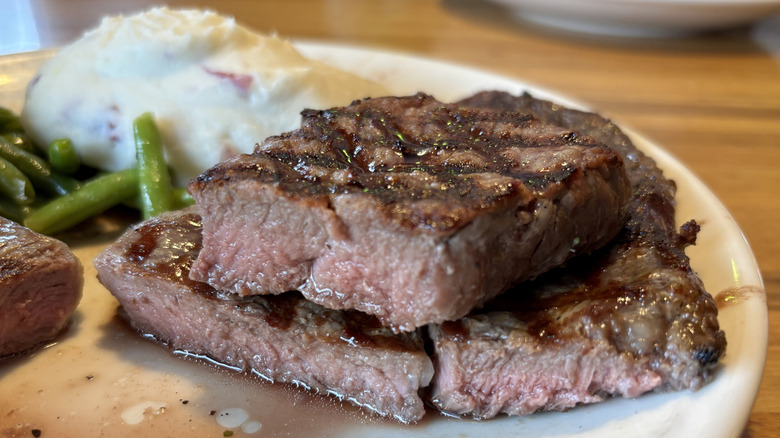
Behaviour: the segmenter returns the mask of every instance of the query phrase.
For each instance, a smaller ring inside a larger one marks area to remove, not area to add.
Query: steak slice
[[[674,183],[664,177],[651,158],[639,151],[615,125],[595,114],[562,108],[527,95],[516,97],[502,92],[487,92],[460,103],[477,107],[530,111],[540,119],[583,132],[615,148],[624,158],[634,194],[627,224],[611,244],[590,256],[571,260],[566,267],[519,286],[522,293],[506,293],[476,313],[462,319],[428,328],[435,351],[435,377],[430,396],[431,403],[444,412],[487,419],[501,413],[522,415],[544,410],[565,410],[576,405],[600,401],[613,394],[632,398],[648,391],[697,389],[712,378],[713,369],[725,351],[725,335],[719,328],[715,303],[691,268],[683,247],[694,242],[699,226],[689,221],[677,232],[674,227]]]
[[[322,393],[334,394],[406,423],[418,421],[424,415],[424,406],[417,389],[429,385],[433,371],[431,360],[425,353],[419,331],[397,334],[381,326],[376,318],[354,311],[334,311],[307,301],[297,293],[269,296],[238,297],[234,294],[226,296],[208,285],[188,279],[189,268],[201,248],[201,220],[199,214],[189,211],[162,215],[132,228],[94,260],[99,279],[120,302],[125,315],[139,332],[151,335],[173,348],[207,356],[219,362],[255,372],[269,379],[294,384]]]
[[[83,278],[81,264],[64,242],[42,235],[0,216],[0,357],[22,352],[55,338],[65,329],[82,296]]]
[[[265,140],[252,155],[242,155],[218,164],[191,182],[189,189],[203,213],[203,248],[191,271],[192,278],[241,295],[281,293],[299,289],[306,298],[333,309],[357,309],[376,316],[395,331],[408,331],[425,324],[457,319],[518,281],[530,279],[576,255],[589,253],[612,239],[624,224],[630,188],[620,156],[608,147],[570,129],[540,122],[524,112],[483,110],[438,102],[428,95],[359,100],[346,107],[304,112],[301,129]]]

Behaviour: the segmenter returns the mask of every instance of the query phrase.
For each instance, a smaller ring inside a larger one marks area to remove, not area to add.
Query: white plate
[[[509,7],[521,17],[531,21],[566,30],[600,34],[631,36],[669,36],[693,32],[746,25],[780,11],[780,1],[776,0],[491,0]]]
[[[167,349],[136,335],[116,318],[116,301],[96,280],[91,261],[109,239],[100,237],[73,245],[85,266],[86,292],[69,333],[58,342],[30,356],[0,364],[0,430],[17,430],[22,437],[34,428],[49,436],[220,436],[228,427],[219,425],[220,411],[231,408],[243,409],[251,420],[262,423],[262,430],[254,436],[376,436],[431,437],[442,436],[481,437],[628,437],[727,437],[739,435],[746,422],[760,382],[767,346],[768,325],[765,293],[754,257],[732,217],[706,187],[667,153],[637,135],[632,135],[639,146],[653,156],[679,187],[679,220],[694,218],[704,225],[697,246],[688,250],[695,267],[714,296],[735,296],[723,307],[719,318],[728,340],[727,353],[713,382],[699,391],[646,395],[634,400],[614,399],[601,404],[580,407],[565,413],[549,413],[520,417],[506,417],[480,422],[451,419],[430,413],[422,423],[411,427],[376,418],[352,406],[280,385],[274,385],[173,355]],[[297,45],[304,53],[384,83],[398,95],[424,91],[449,101],[483,89],[501,89],[516,93],[527,90],[542,97],[573,105],[567,100],[521,82],[462,67],[400,55],[310,43]],[[0,57],[0,104],[18,110],[23,102],[24,86],[51,51]],[[251,436],[235,426],[236,436]]]

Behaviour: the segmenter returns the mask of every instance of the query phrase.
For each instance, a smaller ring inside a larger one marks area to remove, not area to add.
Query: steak
[[[447,413],[488,419],[501,413],[520,415],[546,410],[566,410],[576,405],[597,402],[611,395],[635,397],[648,391],[697,389],[712,378],[714,368],[725,351],[725,335],[719,328],[715,303],[691,268],[683,247],[694,242],[699,227],[692,221],[683,225],[678,233],[674,225],[674,183],[664,177],[651,158],[640,152],[614,124],[595,114],[568,109],[524,95],[516,96],[501,92],[486,92],[462,101],[462,105],[504,111],[528,111],[541,120],[575,130],[613,147],[623,157],[633,189],[629,220],[613,243],[589,256],[570,260],[565,267],[518,286],[519,291],[502,295],[477,312],[459,320],[429,327],[435,353],[435,377],[429,397],[431,404]]]
[[[82,266],[64,242],[36,233],[10,220],[0,217],[0,357],[23,352],[56,338],[66,327],[81,298],[83,283]]]
[[[396,331],[410,331],[422,325],[456,319],[520,281],[531,279],[576,255],[587,254],[611,240],[624,224],[631,189],[620,156],[607,146],[573,130],[543,122],[525,112],[488,110],[443,103],[420,93],[414,96],[365,99],[344,107],[321,111],[305,110],[301,129],[264,140],[251,155],[242,155],[216,165],[191,182],[189,188],[203,214],[203,248],[191,270],[191,278],[240,295],[278,294],[295,289],[314,302],[333,309],[356,309],[371,314]]]
[[[133,227],[95,259],[99,279],[120,302],[124,314],[139,332],[150,335],[174,348],[209,357],[219,362],[257,373],[268,379],[292,384],[325,394],[333,394],[405,423],[415,422],[423,416],[425,409],[417,390],[428,385],[432,377],[433,365],[424,350],[420,331],[398,334],[381,326],[377,318],[354,311],[337,311],[328,309],[303,299],[299,293],[289,293],[276,296],[258,296],[240,297],[234,294],[225,294],[203,283],[192,280],[188,276],[191,265],[201,248],[201,217],[192,211],[166,214]]]

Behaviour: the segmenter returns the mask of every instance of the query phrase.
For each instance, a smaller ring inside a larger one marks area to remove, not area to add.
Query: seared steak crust
[[[0,357],[22,352],[44,342],[54,339],[66,326],[81,299],[83,283],[82,266],[64,242],[42,235],[0,216]]]
[[[651,159],[638,150],[616,126],[596,114],[567,109],[527,96],[514,96],[500,92],[486,92],[463,101],[463,105],[502,110],[527,111],[548,122],[579,131],[615,148],[623,156],[634,191],[629,220],[612,244],[588,257],[570,260],[567,267],[544,275],[536,280],[518,286],[519,291],[504,294],[478,312],[460,320],[429,327],[435,351],[436,373],[430,396],[431,403],[442,411],[485,419],[500,414],[521,415],[543,410],[564,410],[579,404],[597,402],[610,395],[634,397],[648,391],[696,389],[711,379],[714,367],[725,350],[725,337],[718,324],[716,304],[693,271],[682,249],[694,241],[698,227],[693,221],[684,225],[678,234],[674,227],[674,183],[666,178]]]
[[[304,112],[302,129],[267,139],[250,155],[243,155],[214,166],[189,185],[203,216],[204,247],[191,271],[192,278],[241,295],[276,294],[297,288],[310,300],[334,309],[357,309],[374,315],[397,331],[406,331],[425,324],[456,319],[519,281],[530,279],[576,255],[588,253],[610,241],[623,225],[630,189],[621,159],[615,151],[573,130],[541,122],[526,112],[484,110],[440,103],[428,95],[366,99],[341,108]]]
[[[174,348],[208,356],[220,362],[256,372],[269,379],[294,384],[317,392],[337,395],[403,422],[416,422],[425,413],[418,389],[429,385],[433,370],[431,360],[425,353],[419,332],[396,334],[381,325],[376,318],[356,311],[334,311],[305,300],[297,292],[267,297],[238,297],[234,294],[223,294],[206,284],[191,280],[188,275],[191,264],[201,247],[201,218],[194,212],[169,213],[134,227],[96,258],[95,263],[100,280],[120,302],[124,313],[135,328],[142,333],[151,335]]]

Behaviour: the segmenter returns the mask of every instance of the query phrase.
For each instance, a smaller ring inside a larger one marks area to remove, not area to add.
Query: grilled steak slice
[[[263,297],[224,296],[206,284],[190,280],[188,274],[191,264],[201,247],[201,231],[200,216],[192,212],[163,215],[134,227],[96,258],[95,263],[100,280],[119,301],[131,324],[141,333],[150,334],[174,348],[209,356],[217,361],[259,373],[269,379],[296,384],[318,392],[335,394],[403,422],[416,422],[425,413],[418,389],[428,385],[432,377],[432,362],[425,352],[419,332],[396,334],[380,325],[376,318],[354,311],[334,311],[307,301],[297,293]]]
[[[203,248],[191,271],[192,278],[238,294],[277,294],[296,288],[308,299],[333,309],[357,309],[377,316],[396,331],[407,331],[428,323],[456,319],[519,281],[533,278],[575,255],[588,253],[609,241],[623,225],[630,189],[621,159],[613,150],[571,130],[538,121],[526,113],[487,111],[440,103],[428,95],[360,100],[346,107],[304,112],[302,129],[267,139],[250,155],[243,155],[217,165],[192,182],[189,188],[203,214]]]
[[[634,191],[629,221],[612,244],[588,257],[571,260],[566,268],[543,275],[536,280],[519,286],[523,293],[505,293],[478,312],[460,320],[429,327],[435,351],[436,374],[429,401],[439,409],[459,415],[487,418],[503,413],[521,415],[543,410],[564,410],[580,404],[597,402],[610,395],[634,397],[648,391],[696,389],[711,379],[714,367],[725,350],[725,336],[718,326],[716,305],[692,270],[682,249],[694,240],[699,227],[692,221],[684,225],[678,235],[674,227],[674,182],[666,179],[651,159],[635,148],[619,129],[598,115],[563,108],[526,96],[515,97],[504,93],[494,92],[477,95],[461,103],[472,106],[529,111],[539,118],[585,133],[616,148],[624,158]]]
[[[667,206],[656,205],[657,210],[663,211],[663,217],[655,217],[652,227],[661,226],[670,234],[675,232],[674,215],[674,197],[676,189],[674,181],[665,178],[653,159],[638,150],[628,137],[617,125],[597,114],[564,107],[545,100],[537,99],[527,93],[517,96],[502,91],[485,91],[458,102],[462,106],[484,109],[491,109],[501,112],[514,111],[531,114],[543,122],[578,132],[610,147],[617,151],[623,159],[630,182],[633,189],[642,189],[647,202],[663,203]],[[669,207],[673,211],[666,211]],[[629,202],[635,203],[635,199]]]
[[[65,329],[81,298],[83,282],[82,266],[65,243],[34,232],[0,216],[0,357],[22,352],[45,342],[52,340]]]

